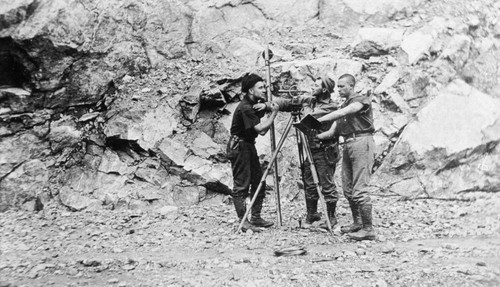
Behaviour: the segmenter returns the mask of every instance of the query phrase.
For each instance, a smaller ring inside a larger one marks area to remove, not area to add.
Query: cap
[[[257,82],[264,81],[261,77],[257,75],[252,73],[244,77],[241,84],[241,90],[243,93],[247,93]]]

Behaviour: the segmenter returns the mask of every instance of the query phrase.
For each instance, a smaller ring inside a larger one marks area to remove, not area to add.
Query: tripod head
[[[291,97],[293,98],[294,97],[303,94],[310,93],[310,91],[298,90],[297,86],[295,85],[287,89],[282,89],[278,86],[280,85],[273,85],[273,87],[272,92],[276,94],[287,94]]]
[[[297,95],[296,95],[292,97],[291,102],[291,112],[292,116],[296,117],[296,116],[300,115],[300,112],[302,108],[302,106],[300,102],[299,96]]]

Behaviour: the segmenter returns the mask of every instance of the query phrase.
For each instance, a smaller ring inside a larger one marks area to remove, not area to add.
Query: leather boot
[[[238,223],[238,227],[239,225],[246,212],[246,205],[245,198],[237,197],[233,197],[233,201],[237,215],[239,219]],[[255,226],[253,226],[246,218],[241,228],[244,233],[248,230],[252,230],[254,232],[260,232],[260,229]]]
[[[326,204],[327,208],[328,218],[329,218],[332,229],[337,225],[337,221],[335,213],[336,213],[336,208],[337,202],[327,202]],[[319,227],[324,229],[328,229],[326,221],[319,226]]]
[[[358,231],[353,233],[349,233],[348,235],[351,239],[359,241],[364,240],[375,240],[376,236],[372,225],[372,206],[369,202],[369,204],[364,204],[360,207],[360,211],[361,219],[363,227]]]
[[[264,227],[266,228],[271,226],[275,223],[273,222],[264,220],[261,216],[261,212],[263,204],[264,197],[257,197],[252,207],[252,217],[250,222],[253,226],[260,227]]]
[[[310,225],[317,221],[321,220],[321,215],[317,211],[318,200],[316,199],[306,199],[306,204],[307,214],[305,220],[305,225]]]
[[[349,225],[340,227],[340,231],[343,233],[348,233],[355,232],[359,231],[362,227],[361,218],[358,206],[352,201],[349,201],[349,203],[353,218],[353,223]]]

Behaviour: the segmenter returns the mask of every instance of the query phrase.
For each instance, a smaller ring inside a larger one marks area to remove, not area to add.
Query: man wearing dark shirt
[[[349,203],[354,221],[352,225],[342,227],[341,231],[348,234],[352,239],[359,240],[375,240],[375,234],[372,224],[372,205],[368,190],[368,186],[374,161],[374,149],[375,147],[373,137],[374,128],[371,101],[369,97],[362,96],[354,92],[355,80],[354,76],[347,74],[343,74],[339,79],[337,86],[341,97],[346,98],[340,109],[318,119],[321,122],[332,120],[335,121],[330,130],[317,136],[321,139],[327,138],[336,133],[344,138],[344,144],[342,163],[342,180],[344,193]]]
[[[278,112],[278,106],[275,104],[271,104],[271,108],[272,112],[268,118],[261,122],[264,112],[260,112],[254,109],[253,105],[265,99],[265,95],[266,91],[263,79],[259,76],[255,74],[251,74],[243,78],[241,89],[244,97],[236,109],[233,116],[230,133],[231,133],[231,141],[235,141],[234,154],[230,159],[232,167],[233,179],[234,183],[232,195],[234,204],[238,218],[241,220],[246,212],[246,199],[249,194],[253,197],[263,175],[255,145],[255,140],[258,135],[265,135],[270,128]],[[256,232],[260,231],[259,227],[270,227],[274,223],[261,218],[261,213],[265,192],[266,185],[264,183],[252,207],[250,222],[245,220],[241,230],[245,231],[250,229]]]

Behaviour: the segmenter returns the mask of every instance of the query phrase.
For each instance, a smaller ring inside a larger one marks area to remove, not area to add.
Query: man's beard
[[[321,100],[327,98],[329,98],[330,97],[329,93],[325,92],[324,92],[321,90],[316,90],[313,94],[313,95],[317,100]]]

